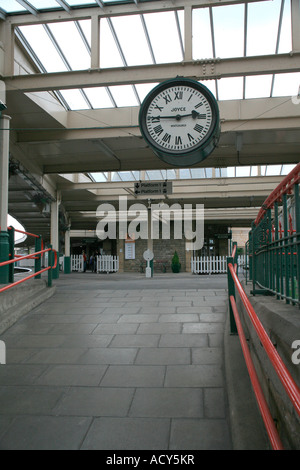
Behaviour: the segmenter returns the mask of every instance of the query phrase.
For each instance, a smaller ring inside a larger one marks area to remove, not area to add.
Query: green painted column
[[[9,168],[9,138],[10,116],[0,116],[0,188],[0,262],[9,261],[9,235],[7,229],[8,203],[8,190]],[[5,284],[9,282],[9,265],[0,267],[0,284]]]
[[[9,259],[9,235],[7,231],[2,231],[1,229],[0,234],[0,262],[8,261]],[[4,266],[0,267],[0,284],[5,284],[9,283],[9,265]]]
[[[59,195],[57,192],[57,200],[51,203],[51,228],[50,235],[52,248],[56,251],[57,251],[57,267],[52,270],[52,275],[54,280],[59,278]]]
[[[65,233],[65,247],[64,266],[64,273],[66,274],[70,274],[71,272],[71,266],[70,247],[70,229],[67,229]]]

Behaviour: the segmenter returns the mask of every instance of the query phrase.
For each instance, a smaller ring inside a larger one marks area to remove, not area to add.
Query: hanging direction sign
[[[134,191],[135,195],[145,195],[166,194],[172,194],[172,182],[168,182],[164,181],[165,182],[139,182],[135,183],[134,187]]]

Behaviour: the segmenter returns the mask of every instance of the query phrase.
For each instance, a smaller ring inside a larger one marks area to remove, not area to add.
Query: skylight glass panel
[[[251,166],[250,169],[250,176],[258,176],[258,166]]]
[[[209,8],[203,8],[199,9],[193,9],[192,24],[193,36],[192,40],[193,50],[193,59],[195,60],[199,59],[212,58],[213,56],[212,37],[211,32],[209,12]]]
[[[111,180],[114,181],[121,181],[121,179],[118,172],[112,172],[111,176]]]
[[[247,99],[256,98],[269,97],[271,92],[272,75],[259,75],[255,76],[246,76],[245,97]]]
[[[128,66],[141,65],[153,63],[143,28],[140,15],[131,15],[112,18],[112,22]]]
[[[68,89],[66,90],[60,90],[60,92],[68,104],[71,111],[72,110],[90,109],[87,103],[81,93],[80,90],[76,89]]]
[[[176,171],[173,169],[169,169],[167,170],[166,179],[176,179]]]
[[[162,180],[164,179],[162,174],[160,170],[148,170],[146,173],[146,179],[153,180]]]
[[[157,84],[158,83],[150,83],[146,84],[136,84],[135,86],[141,102],[142,102],[147,95]]]
[[[20,26],[20,30],[23,34],[45,68],[47,72],[56,72],[67,71],[67,68],[54,45],[43,26],[44,25],[32,25],[28,26]]]
[[[281,169],[282,165],[268,165],[266,169],[266,176],[280,176],[281,172]]]
[[[136,181],[136,180],[132,172],[130,171],[123,171],[119,172],[119,175],[122,181]]]
[[[57,8],[61,6],[55,1],[57,0],[30,0],[30,4],[37,9]]]
[[[300,82],[300,72],[294,72],[296,73],[276,74],[274,80],[273,97],[286,96],[297,96],[299,88]]]
[[[285,0],[284,7],[282,22],[280,37],[278,52],[279,53],[284,53],[288,52],[292,50],[292,44],[291,21],[291,9],[290,0]]]
[[[115,107],[111,100],[105,88],[106,87],[93,87],[91,88],[84,88],[83,90],[85,93],[91,104],[94,109],[109,108]]]
[[[224,78],[219,80],[218,82],[218,86],[219,100],[223,100],[242,99],[243,95],[243,78],[241,77],[231,77],[229,78]]]
[[[109,87],[109,89],[118,107],[134,106],[138,106],[138,102],[131,85],[120,85],[118,86],[113,86]]]
[[[154,54],[156,63],[168,63],[177,62],[183,60],[177,26],[174,12],[169,12],[149,13],[144,15],[144,17]]]
[[[293,164],[289,164],[287,165],[282,165],[282,169],[281,174],[284,175],[288,175],[293,169],[297,165]]]
[[[215,97],[216,97],[216,81],[214,80],[201,80],[200,84],[201,83],[208,88]]]
[[[191,179],[191,174],[189,169],[181,169],[179,170],[180,178],[183,179]]]
[[[78,21],[80,28],[81,28],[90,47],[91,47],[91,20],[80,20]]]
[[[250,166],[237,166],[236,169],[236,177],[249,177],[250,175]]]
[[[70,21],[64,22],[52,23],[48,25],[52,32],[62,52],[66,58],[72,70],[82,70],[90,68],[90,55],[76,27],[74,22]]]
[[[205,173],[203,168],[197,168],[195,169],[191,169],[191,172],[192,178],[205,178]]]
[[[98,182],[105,182],[107,181],[107,177],[106,177],[105,173],[99,172],[95,173],[91,173],[91,175],[97,183]]]
[[[233,166],[232,166],[225,168],[221,168],[221,176],[223,177],[234,178],[235,176],[235,167]]]
[[[271,1],[267,1],[248,3],[248,18],[247,41],[247,56],[270,54],[274,54],[276,49],[276,43],[278,34],[279,16],[280,12],[281,0],[275,0]]]
[[[119,67],[123,66],[123,63],[115,41],[106,18],[102,18],[100,22],[100,65],[102,68]]]
[[[2,8],[5,12],[9,13],[18,12],[22,12],[27,11],[24,7],[19,4],[16,0],[0,0],[0,8]]]
[[[93,5],[93,7],[96,3],[96,1],[94,0],[67,0],[67,2],[66,3],[71,6],[78,6],[85,5],[83,6]]]
[[[239,57],[243,56],[244,50],[244,4],[239,5],[223,6],[214,7],[212,10],[213,12],[213,18],[215,45],[216,57],[224,58],[233,57]]]

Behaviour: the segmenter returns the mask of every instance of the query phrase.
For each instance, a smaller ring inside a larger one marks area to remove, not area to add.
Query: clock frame
[[[175,166],[187,167],[202,161],[210,155],[217,145],[220,133],[220,122],[218,105],[212,93],[202,84],[192,79],[181,77],[164,81],[152,89],[145,98],[140,108],[139,117],[139,126],[143,137],[158,157],[166,163]]]

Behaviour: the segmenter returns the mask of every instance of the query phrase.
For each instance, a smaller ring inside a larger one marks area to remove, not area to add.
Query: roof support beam
[[[291,9],[292,31],[292,50],[295,51],[300,51],[300,0],[291,0]]]
[[[186,6],[191,8],[220,6],[220,0],[178,0],[150,1],[133,3],[122,2],[114,5],[104,4],[102,0],[95,0],[97,4],[101,9],[97,9],[100,16],[107,16],[108,12],[110,17],[122,15],[135,14],[140,14],[163,11],[180,10],[184,9]],[[89,18],[95,13],[95,7],[85,8],[73,8],[69,11],[60,11],[58,19],[57,11],[40,12],[36,21],[41,22],[62,21]],[[33,24],[33,19],[27,14],[10,16],[10,21],[13,26],[18,25]],[[243,3],[245,0],[222,0],[222,5],[229,5]],[[265,0],[249,0],[249,2],[256,1],[267,1]]]
[[[38,13],[38,12],[30,3],[25,0],[17,0],[18,3],[22,6],[28,11],[32,14],[36,16]]]
[[[64,0],[56,0],[57,2],[65,11],[70,12],[70,8]]]
[[[99,86],[108,86],[124,84],[132,84],[156,82],[172,78],[177,75],[180,70],[180,75],[187,77],[192,77],[198,80],[213,79],[218,79],[227,77],[261,75],[266,74],[300,72],[300,52],[296,52],[292,54],[283,54],[263,56],[222,59],[213,59],[157,65],[151,65],[136,67],[133,66],[110,69],[101,69],[86,71],[76,71],[42,74],[19,75],[11,77],[4,77],[4,81],[6,82],[7,90],[13,90],[18,89],[24,92],[37,91],[47,91],[59,89],[92,87]]]

